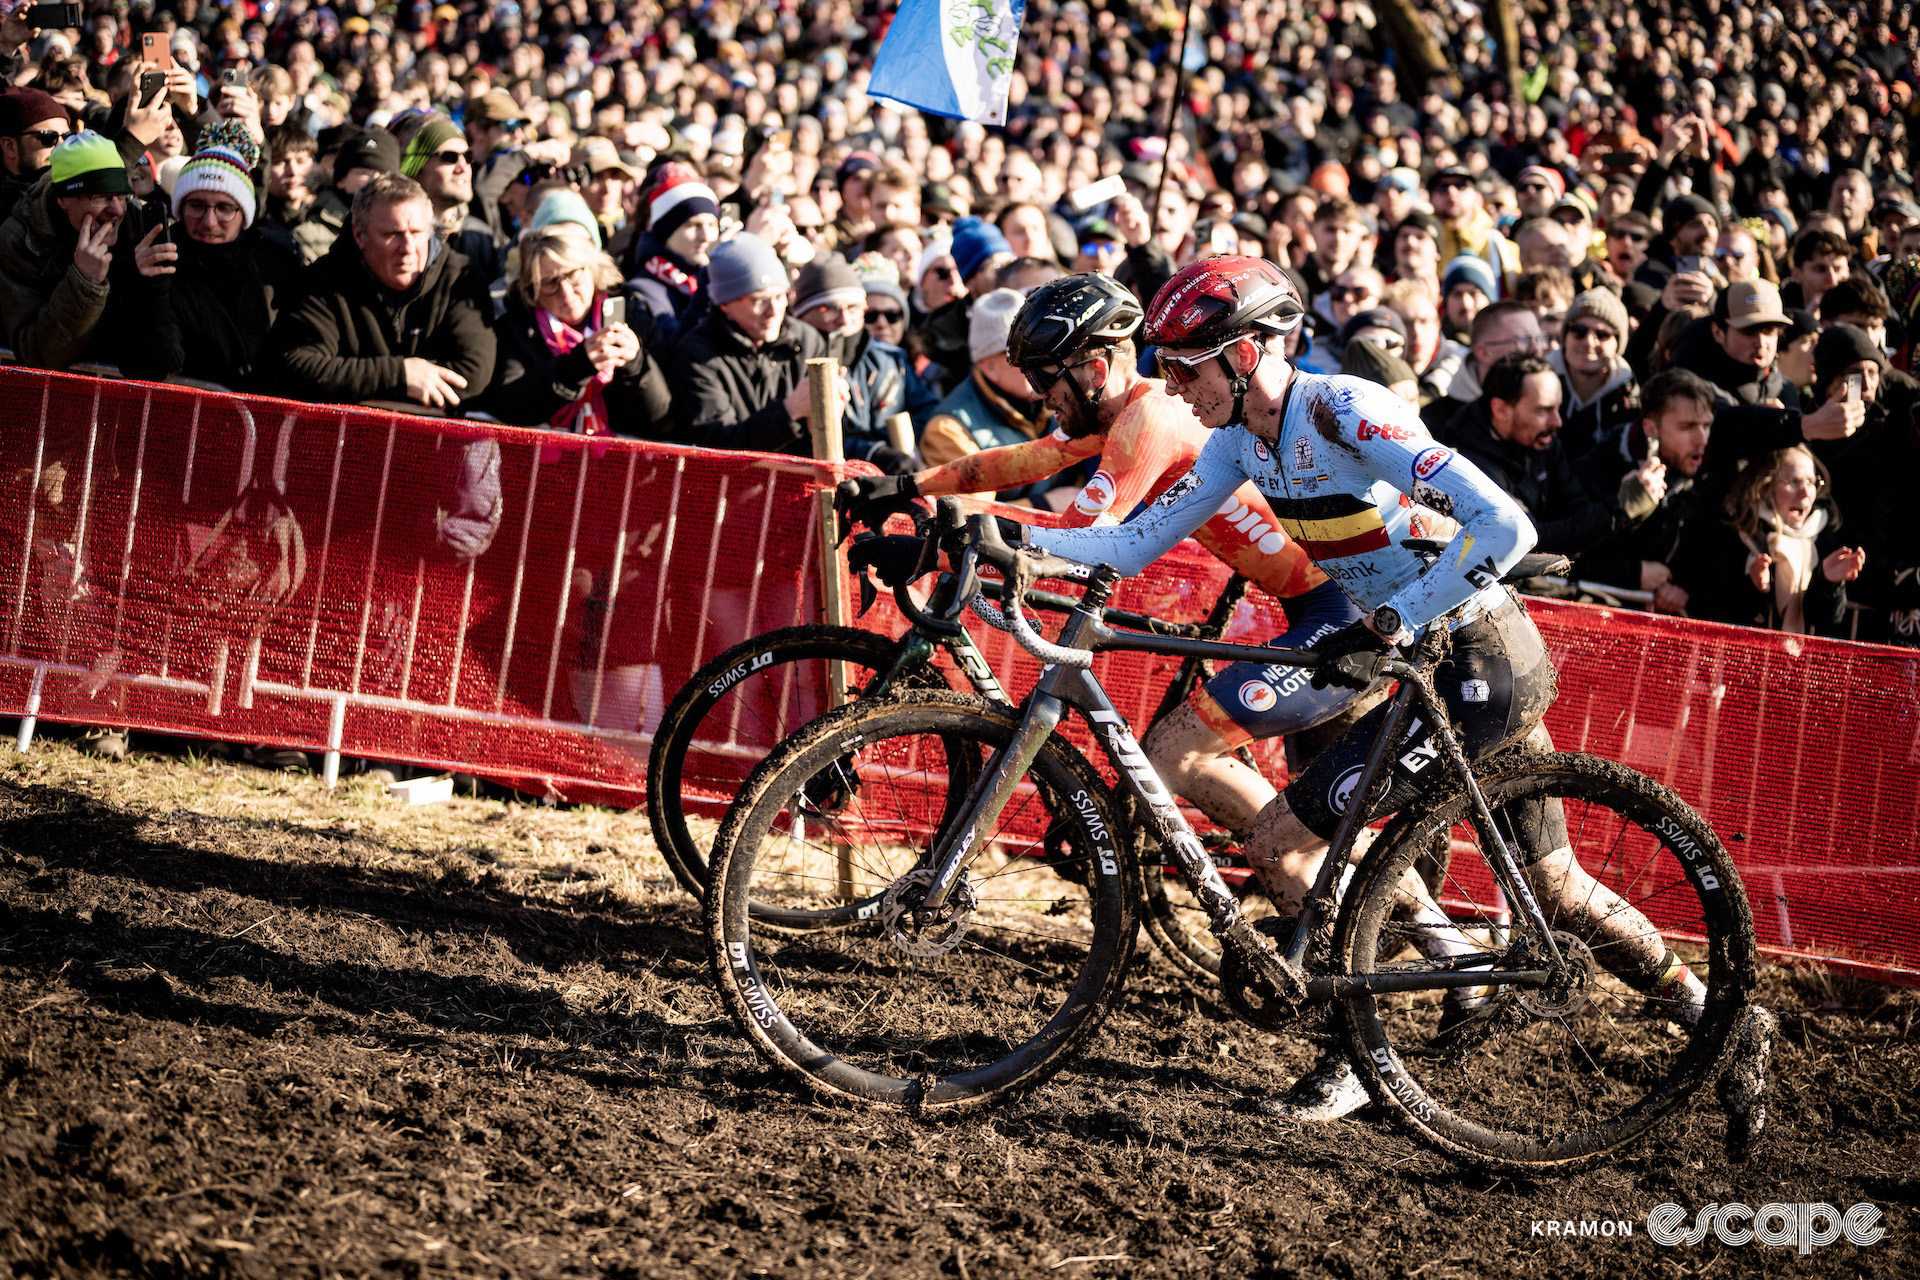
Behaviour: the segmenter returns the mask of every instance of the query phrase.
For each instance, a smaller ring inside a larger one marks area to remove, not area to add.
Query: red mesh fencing
[[[527,431],[3,368],[0,409],[9,425],[0,452],[10,484],[0,508],[0,711],[462,769],[555,797],[631,806],[643,800],[645,752],[662,705],[702,661],[745,636],[819,617],[814,487],[835,471],[804,460],[618,441],[584,441]],[[1920,653],[1549,602],[1532,603],[1560,670],[1560,699],[1547,718],[1558,745],[1619,759],[1670,784],[1713,822],[1742,870],[1765,946],[1903,980],[1920,980],[1920,711]],[[1188,543],[1118,592],[1121,606],[1176,620],[1205,617],[1227,572]],[[1112,653],[1095,666],[1122,712],[1143,730],[1174,662]],[[1002,682],[1016,693],[1030,685],[1037,666],[1004,635],[975,628]],[[1228,636],[1259,641],[1283,629],[1277,605],[1255,593],[1237,614]],[[891,632],[900,625],[885,600],[861,624]],[[1262,759],[1278,782],[1285,766],[1271,745]]]

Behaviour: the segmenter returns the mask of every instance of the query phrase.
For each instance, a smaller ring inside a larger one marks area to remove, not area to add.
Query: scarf
[[[1769,502],[1763,502],[1759,509],[1760,527],[1754,535],[1743,535],[1743,541],[1754,554],[1772,559],[1771,580],[1774,610],[1783,631],[1805,634],[1807,630],[1804,613],[1804,596],[1821,562],[1814,541],[1828,524],[1829,512],[1823,508],[1815,508],[1799,527],[1788,526]]]
[[[582,398],[564,406],[549,419],[549,427],[556,431],[585,436],[611,436],[604,390],[612,375],[595,371]],[[596,292],[583,327],[578,329],[561,321],[543,308],[534,309],[538,330],[550,353],[557,358],[570,354],[597,327],[596,318],[600,315],[604,292]],[[561,445],[542,445],[541,462],[546,463],[558,461],[562,452]]]

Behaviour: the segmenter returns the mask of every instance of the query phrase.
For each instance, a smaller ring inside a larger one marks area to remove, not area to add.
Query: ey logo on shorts
[[[1239,693],[1240,699],[1249,710],[1260,713],[1270,710],[1277,703],[1277,694],[1271,686],[1262,681],[1250,681],[1242,685]]]

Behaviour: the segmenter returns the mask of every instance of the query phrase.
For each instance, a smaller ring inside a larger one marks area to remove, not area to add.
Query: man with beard
[[[111,266],[130,262],[137,233],[121,234],[132,207],[137,227],[140,207],[133,199],[125,165],[115,145],[98,134],[84,130],[55,147],[48,174],[22,197],[0,232],[0,319],[18,361],[38,368],[65,370],[102,342],[101,326],[108,307]]]
[[[415,111],[393,121],[390,129],[403,147],[399,171],[422,185],[432,206],[435,221],[450,247],[467,258],[473,278],[490,285],[504,270],[504,255],[492,228],[470,210],[474,196],[473,171],[468,141],[458,126],[441,114]]]
[[[1133,295],[1104,274],[1088,273],[1061,278],[1037,288],[1013,320],[1006,355],[1052,411],[1057,427],[1042,438],[979,451],[910,475],[856,478],[840,484],[835,503],[844,518],[876,528],[923,496],[1005,490],[1046,478],[1097,455],[1100,467],[1063,512],[1068,527],[1119,524],[1137,505],[1154,502],[1190,471],[1209,435],[1185,403],[1167,392],[1164,381],[1140,376],[1133,336],[1143,312]],[[1274,645],[1305,647],[1358,618],[1357,611],[1282,528],[1264,498],[1249,484],[1241,487],[1193,536],[1208,552],[1282,602],[1292,626]],[[1236,742],[1288,734],[1318,724],[1359,699],[1357,690],[1314,689],[1291,668],[1242,662],[1229,666],[1208,682],[1194,704],[1222,736]]]
[[[55,146],[72,132],[71,116],[67,108],[41,90],[19,86],[0,93],[0,165],[4,165],[5,174],[0,174],[0,219],[7,215],[27,190],[47,172]]]
[[[913,470],[913,454],[893,448],[888,442],[886,422],[903,411],[919,421],[933,410],[939,397],[916,375],[906,352],[897,345],[872,337],[866,329],[867,288],[841,255],[833,254],[816,259],[801,271],[794,285],[792,311],[797,319],[822,333],[829,352],[844,367],[850,396],[842,421],[846,457],[863,459],[893,475]]]

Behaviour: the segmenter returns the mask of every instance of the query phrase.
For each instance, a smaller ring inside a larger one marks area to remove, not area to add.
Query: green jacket
[[[115,360],[104,322],[114,275],[130,267],[135,245],[144,232],[142,207],[137,199],[128,197],[128,210],[113,251],[114,264],[107,281],[95,282],[75,262],[74,252],[78,239],[43,179],[22,196],[0,230],[0,324],[18,363],[61,371],[89,356],[109,362]]]

